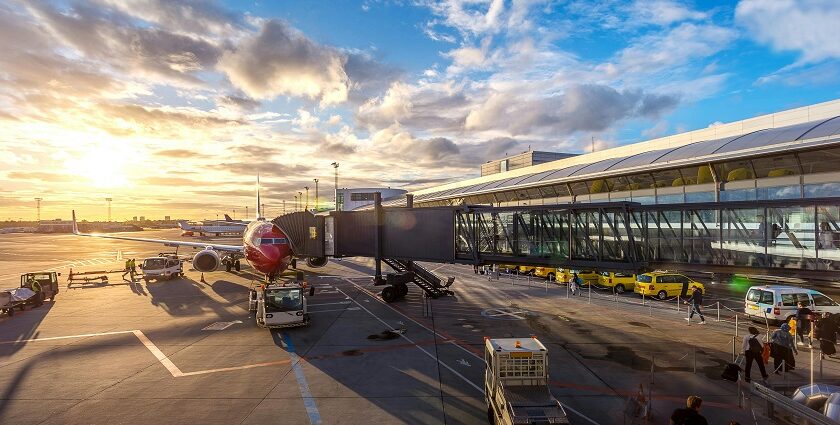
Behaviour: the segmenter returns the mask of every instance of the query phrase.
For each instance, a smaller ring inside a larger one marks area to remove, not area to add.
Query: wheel
[[[398,297],[398,291],[395,287],[391,286],[386,286],[381,293],[382,298],[386,303],[390,303],[395,301]]]
[[[555,273],[550,273],[547,275],[547,279],[550,281],[556,281],[556,277]]]
[[[9,317],[10,317],[14,315],[14,308],[9,308],[5,310]]]
[[[54,302],[55,296],[51,296],[50,298],[50,302]]]
[[[667,297],[667,292],[664,290],[662,290],[658,292],[657,297],[660,300],[665,300]]]
[[[230,262],[226,262],[225,264],[225,268],[226,272],[231,272],[232,268],[232,264],[231,266]]]
[[[240,261],[236,260],[234,264],[235,269],[238,273],[241,269]]]
[[[405,284],[401,284],[397,286],[399,295],[398,297],[400,298],[405,297],[406,294],[407,296],[408,290],[408,286]]]
[[[625,288],[623,284],[618,284],[614,287],[616,293],[621,294],[625,292]]]

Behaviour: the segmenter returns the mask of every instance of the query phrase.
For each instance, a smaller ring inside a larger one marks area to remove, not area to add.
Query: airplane
[[[295,264],[294,256],[287,235],[271,221],[266,221],[260,209],[259,177],[258,175],[256,192],[257,210],[256,219],[250,222],[244,230],[243,235],[242,245],[231,245],[211,243],[193,242],[131,237],[118,235],[90,234],[79,232],[75,215],[75,210],[72,211],[72,229],[73,235],[163,244],[165,246],[202,248],[191,260],[195,270],[203,273],[217,270],[223,263],[230,272],[230,264],[234,263],[239,271],[239,259],[244,258],[256,270],[263,273],[267,282],[272,282],[291,265]],[[306,261],[308,266],[315,268],[325,266],[328,262],[326,257],[315,258],[309,257]]]
[[[205,234],[211,234],[216,236],[220,236],[223,234],[242,234],[247,225],[244,223],[240,223],[220,224],[224,222],[217,222],[211,223],[203,222],[192,224],[184,220],[178,222],[178,227],[183,230],[182,236],[193,236],[196,232],[201,236],[205,236]]]

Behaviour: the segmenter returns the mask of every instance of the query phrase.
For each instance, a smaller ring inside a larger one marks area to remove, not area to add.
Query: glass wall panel
[[[684,193],[677,193],[679,194],[661,195],[656,195],[656,204],[681,204],[685,202]]]
[[[603,243],[601,252],[603,260],[624,261],[628,260],[629,249],[628,242],[628,233],[623,212],[605,212],[602,218]]]
[[[754,179],[755,177],[751,163],[747,160],[743,161],[736,161],[719,164],[715,164],[716,172],[725,182],[747,180]]]
[[[816,208],[818,225],[817,230],[817,244],[818,250],[817,255],[819,259],[817,263],[817,269],[824,270],[840,271],[840,206],[834,205],[821,205]]]
[[[681,186],[682,177],[678,170],[660,170],[652,173],[655,184],[655,187],[673,187],[677,182],[676,186]]]
[[[682,224],[681,211],[660,211],[658,212],[648,212],[646,216],[648,231],[648,247],[652,257],[659,261],[675,261],[680,262],[685,261],[682,251],[681,242]]]
[[[631,190],[649,189],[655,187],[655,183],[651,174],[647,173],[638,174],[632,175],[626,177],[628,181],[628,185]]]
[[[767,259],[769,266],[773,267],[803,269],[816,269],[816,262],[814,212],[814,208],[796,207],[786,207],[784,208],[767,208],[766,227],[758,231],[766,230],[767,250]]]
[[[764,209],[747,208],[745,209],[723,209],[722,214],[722,232],[721,251],[723,264],[744,266],[763,267],[765,263],[766,227]]]
[[[572,191],[574,195],[588,195],[589,193],[589,189],[585,183],[583,182],[572,182],[574,183],[570,183],[570,186]]]
[[[630,190],[629,187],[629,183],[626,177],[621,176],[619,177],[605,179],[607,182],[611,192],[617,192]]]
[[[755,188],[745,189],[721,190],[720,194],[720,201],[741,201],[756,200],[757,194]]]
[[[631,201],[636,202],[646,205],[651,205],[656,204],[656,197],[654,196],[632,196]]]
[[[757,178],[776,177],[780,177],[799,174],[799,164],[793,154],[779,156],[758,158],[752,159],[753,168]]]
[[[806,198],[827,197],[840,197],[840,183],[824,183],[820,184],[809,184],[804,186],[804,195]]]
[[[685,202],[688,203],[711,202],[714,202],[715,198],[715,192],[697,192],[693,193],[685,193]]]
[[[585,260],[596,260],[597,256],[599,223],[597,212],[590,212],[584,211],[572,215],[575,222],[571,223],[572,229],[572,239],[571,243],[572,247],[570,256],[574,259]]]
[[[797,185],[793,186],[782,186],[759,188],[756,191],[756,198],[759,200],[792,199],[797,199],[801,197],[801,186]]]
[[[799,153],[798,155],[803,169],[803,173],[808,174],[827,172],[834,172],[840,169],[840,148],[832,148],[830,149],[826,149]]]
[[[716,264],[720,248],[718,210],[689,210],[684,213],[684,219],[688,225],[683,232],[683,250],[686,254],[689,262],[693,264]]]
[[[588,181],[586,182],[588,186],[589,192],[591,194],[606,193],[611,191],[610,182],[606,179],[597,179],[599,180]]]

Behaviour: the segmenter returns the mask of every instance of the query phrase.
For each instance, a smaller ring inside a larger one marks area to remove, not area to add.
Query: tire
[[[234,264],[234,267],[237,272],[239,272],[241,271],[241,267],[240,262],[239,260],[236,260]]]
[[[225,268],[226,272],[231,272],[232,268],[231,264],[228,261],[225,265]]]
[[[657,293],[657,298],[664,301],[667,297],[667,292],[664,290],[662,290]]]
[[[614,289],[615,293],[622,294],[625,292],[625,288],[623,284],[618,284],[614,286]]]
[[[399,293],[399,298],[402,298],[406,296],[408,292],[408,286],[405,284],[400,284],[399,286],[398,284]]]
[[[8,308],[7,307],[6,312],[9,317],[12,317],[14,314],[14,308]]]
[[[398,297],[398,291],[396,287],[390,286],[386,286],[381,293],[382,299],[387,303],[391,303],[395,301]]]
[[[550,281],[555,281],[556,283],[556,277],[555,273],[550,273],[547,275],[547,279]]]
[[[50,298],[50,302],[54,302],[55,296],[51,296]]]

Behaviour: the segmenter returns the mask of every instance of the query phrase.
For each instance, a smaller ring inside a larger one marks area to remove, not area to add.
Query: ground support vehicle
[[[164,254],[163,256],[151,257],[145,259],[141,265],[141,269],[143,273],[142,279],[147,282],[153,279],[161,280],[165,279],[170,280],[183,275],[183,261],[175,254]]]
[[[27,273],[20,276],[20,288],[27,288],[39,293],[42,301],[48,298],[50,301],[54,301],[55,297],[59,291],[58,277],[61,273],[51,272],[37,272],[33,273]]]
[[[825,313],[840,314],[840,304],[818,291],[801,287],[780,285],[752,286],[746,293],[744,312],[752,319],[762,321],[766,319],[771,322],[778,323],[786,322],[796,315],[798,302],[804,303],[806,307],[818,314]]]
[[[487,404],[488,421],[492,424],[568,424],[568,418],[562,405],[550,392],[547,369],[548,365],[547,348],[535,337],[528,338],[509,338],[493,339],[485,338],[485,400]]]
[[[15,312],[15,308],[21,310],[25,309],[27,304],[32,304],[34,299],[43,303],[43,301],[36,292],[28,288],[13,288],[9,289],[0,290],[0,310],[9,315],[10,316],[14,316]]]
[[[258,284],[252,284],[249,296],[249,310],[255,313],[255,319],[258,326],[265,328],[282,328],[308,325],[310,320],[307,308],[307,301],[304,293],[306,284],[301,280],[294,281],[262,283]]]
[[[684,275],[678,273],[663,271],[655,271],[653,272],[637,275],[634,290],[634,292],[644,297],[654,297],[660,300],[664,300],[669,297],[682,296],[689,296],[695,287],[700,289],[702,294],[706,294],[705,287],[702,283],[695,281]]]

